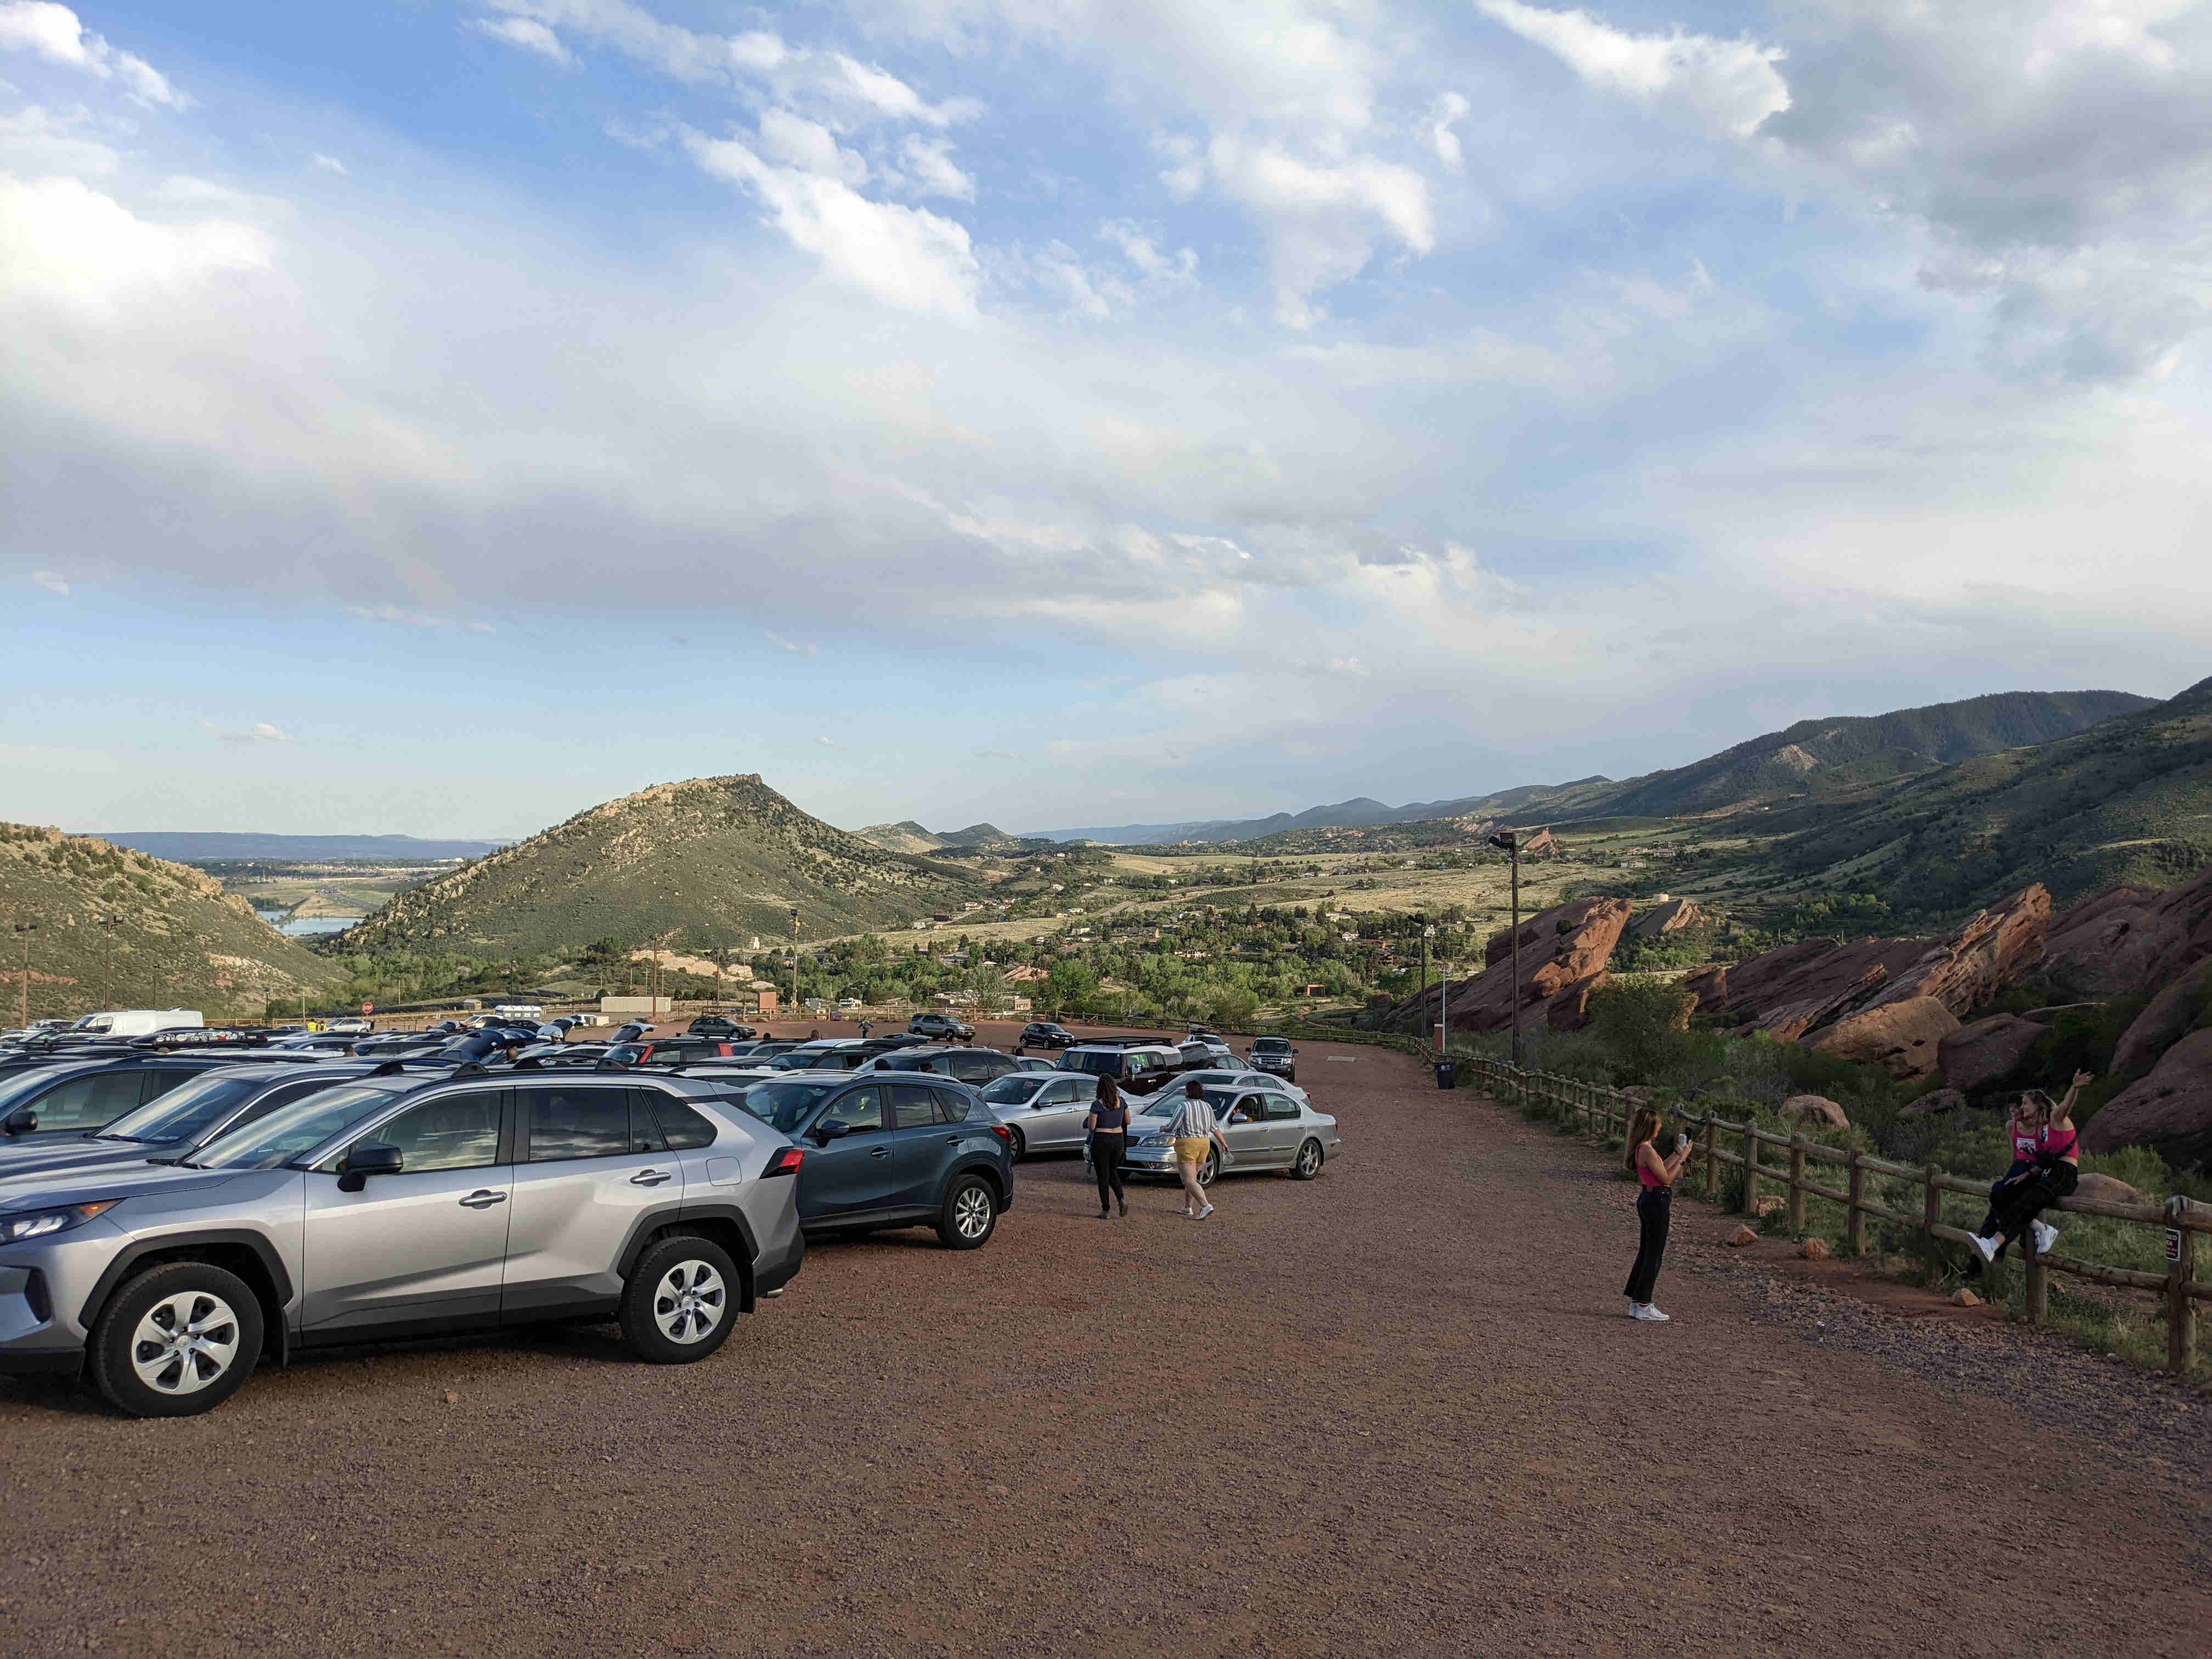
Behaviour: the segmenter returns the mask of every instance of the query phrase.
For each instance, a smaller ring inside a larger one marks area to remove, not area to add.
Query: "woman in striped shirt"
[[[1212,1105],[1205,1098],[1202,1085],[1194,1078],[1185,1083],[1185,1099],[1170,1127],[1181,1181],[1186,1194],[1186,1204],[1182,1213],[1191,1218],[1206,1218],[1214,1210],[1198,1177],[1211,1146],[1218,1145],[1225,1158],[1229,1149],[1216,1124]]]

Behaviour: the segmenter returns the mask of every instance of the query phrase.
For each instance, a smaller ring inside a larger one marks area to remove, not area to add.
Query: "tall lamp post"
[[[27,1027],[29,1024],[27,1008],[31,935],[39,930],[38,923],[18,923],[14,925],[14,931],[21,937],[22,945],[21,963],[21,978],[19,988],[19,1027]]]
[[[789,912],[792,928],[792,998],[793,1017],[796,1018],[799,1004],[799,911],[797,906],[792,906]]]
[[[112,1005],[112,954],[113,933],[121,918],[114,915],[104,915],[94,919],[103,933],[103,950],[101,1006],[104,1010]]]
[[[1489,836],[1489,844],[1508,854],[1510,866],[1512,934],[1512,969],[1510,1063],[1516,1071],[1522,1067],[1521,1009],[1522,987],[1520,963],[1520,918],[1518,892],[1518,848],[1516,834],[1509,829]]]

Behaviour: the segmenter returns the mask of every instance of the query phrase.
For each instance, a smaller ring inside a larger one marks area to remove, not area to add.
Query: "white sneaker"
[[[1640,1321],[1662,1322],[1668,1321],[1669,1316],[1650,1304],[1632,1304],[1632,1317]]]
[[[1209,1201],[1199,1211],[1194,1218],[1201,1219],[1205,1218],[1214,1212],[1214,1207]]]
[[[2055,1226],[2038,1221],[2032,1224],[2038,1255],[2046,1255],[2050,1253],[2057,1242],[2058,1236]]]
[[[1968,1239],[1968,1245],[1985,1264],[1993,1263],[1996,1258],[1996,1248],[1992,1241],[1978,1234],[1971,1234]]]

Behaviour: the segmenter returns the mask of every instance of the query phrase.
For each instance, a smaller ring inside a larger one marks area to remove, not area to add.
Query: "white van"
[[[538,1005],[501,1004],[495,1005],[494,1012],[496,1015],[510,1020],[528,1020],[533,1022],[543,1022],[544,1018],[544,1009]]]
[[[173,1008],[167,1010],[130,1010],[100,1012],[80,1018],[71,1029],[89,1034],[123,1036],[142,1036],[173,1030],[204,1028],[205,1023],[201,1012]]]

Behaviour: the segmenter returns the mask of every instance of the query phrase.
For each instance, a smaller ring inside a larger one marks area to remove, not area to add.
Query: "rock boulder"
[[[2145,1146],[2184,1168],[2212,1167],[2212,1029],[2191,1033],[2168,1048],[2148,1074],[2127,1087],[2105,1104],[2082,1129],[2082,1146],[2090,1152],[2107,1152],[2128,1146]]]
[[[1946,1087],[1937,1089],[1914,1099],[1900,1109],[1899,1116],[1909,1117],[1923,1116],[1961,1109],[1966,1105],[1966,1097],[1957,1089]]]
[[[2116,1047],[2110,1068],[2113,1075],[2130,1080],[2146,1074],[2162,1054],[2196,1025],[2212,994],[2212,959],[2191,967],[2158,993],[2127,1029]]]
[[[2073,994],[2102,998],[2162,988],[2212,953],[2212,867],[2187,882],[2162,892],[2136,888],[2111,888],[2057,917],[2050,927],[2039,969],[2051,984]]]
[[[1492,938],[1486,947],[1485,972],[1470,979],[1451,982],[1450,1019],[1454,1030],[1491,1031],[1509,1028],[1517,1003],[1525,1030],[1547,1024],[1554,1029],[1575,1030],[1587,1023],[1589,998],[1605,984],[1607,965],[1632,913],[1627,900],[1588,897],[1526,918],[1521,928],[1521,981],[1516,987],[1513,975],[1513,931],[1508,928]],[[1433,987],[1425,997],[1418,995],[1392,1006],[1383,1023],[1390,1029],[1425,1031],[1437,1017],[1438,993]]]
[[[2131,1185],[2110,1176],[2085,1171],[2080,1174],[2075,1196],[2094,1201],[2120,1204],[2141,1204],[2146,1201],[2142,1194]]]
[[[1849,1127],[1849,1119],[1844,1109],[1837,1103],[1821,1097],[1808,1094],[1790,1097],[1784,1101],[1778,1109],[1786,1120],[1812,1127]]]
[[[1688,898],[1675,898],[1663,901],[1633,921],[1628,930],[1629,936],[1638,942],[1650,942],[1673,933],[1706,925],[1711,918]]]
[[[1942,1039],[1960,1028],[1957,1018],[1941,1000],[1929,995],[1887,1003],[1849,1015],[1805,1039],[1807,1045],[1853,1061],[1881,1065],[1899,1079],[1930,1076],[1936,1068]]]
[[[2001,1085],[2021,1067],[2039,1041],[2048,1034],[2048,1026],[2014,1015],[1997,1015],[1965,1025],[1941,1041],[1936,1065],[1944,1085],[1968,1094]]]

